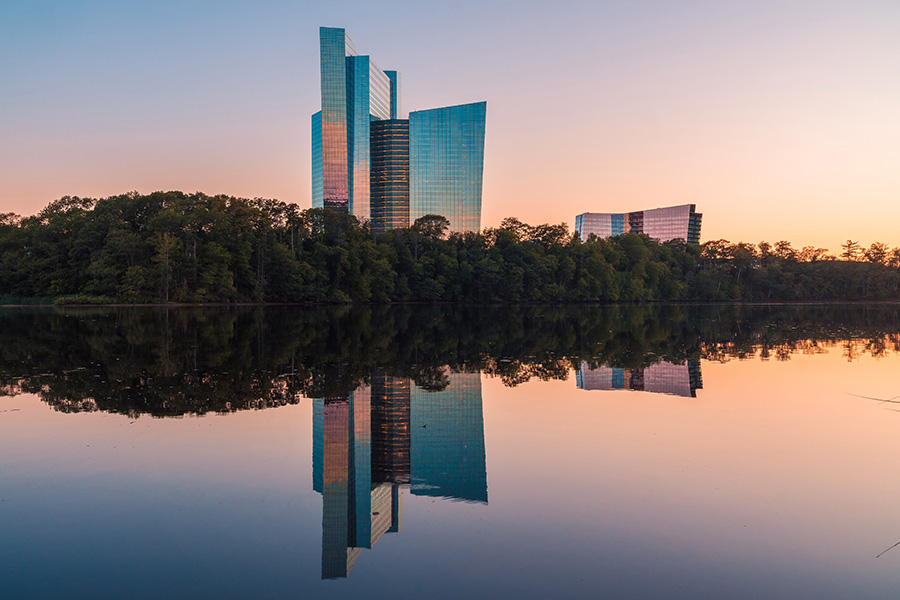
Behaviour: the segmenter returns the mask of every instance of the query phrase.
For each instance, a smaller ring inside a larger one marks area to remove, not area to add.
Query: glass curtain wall
[[[407,226],[415,219],[428,214],[442,215],[450,221],[450,231],[480,231],[486,102],[482,102],[415,112],[408,121],[400,119],[400,74],[396,71],[382,71],[368,55],[360,55],[343,28],[321,27],[320,32],[321,111],[312,116],[312,206],[349,212],[362,220],[372,219],[376,232]]]
[[[480,231],[486,102],[480,102],[410,113],[410,222],[429,214],[442,215],[450,221],[450,231]]]
[[[409,227],[409,120],[386,120],[371,122],[371,219],[372,229],[377,235],[391,229]]]
[[[585,213],[576,216],[576,230],[584,242],[592,235],[603,238],[621,234],[626,232],[646,235],[663,242],[681,238],[692,244],[698,244],[699,240],[702,215],[695,210],[695,205],[691,204],[625,213]]]
[[[317,129],[319,141],[319,157],[313,156],[313,167],[315,171],[317,164],[322,173],[319,191],[314,187],[312,196],[315,202],[318,198],[323,207],[347,211],[349,198],[348,179],[347,116],[347,88],[346,56],[354,56],[358,53],[343,28],[324,28],[320,29],[321,110],[318,127],[313,129],[314,145]],[[316,177],[312,183],[316,186]]]

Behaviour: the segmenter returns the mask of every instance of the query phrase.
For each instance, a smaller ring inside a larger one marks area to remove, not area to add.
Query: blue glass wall
[[[320,34],[321,117],[320,122],[321,156],[322,174],[321,191],[313,189],[313,198],[322,197],[324,206],[346,210],[348,206],[348,169],[346,67],[345,56],[357,54],[344,29],[321,27]]]
[[[443,215],[449,220],[451,231],[480,231],[486,102],[480,102],[410,113],[410,222],[427,214]]]
[[[400,94],[399,90],[400,86],[400,76],[398,71],[386,71],[384,72],[390,81],[390,119],[397,119],[400,112],[399,98]]]
[[[624,214],[613,214],[610,216],[611,220],[611,235],[619,235],[624,233]]]
[[[389,119],[391,110],[390,81],[381,69],[367,56],[347,56],[346,61],[347,118],[348,162],[348,209],[354,215],[362,219],[370,219],[370,124],[372,120]]]
[[[313,208],[319,208],[323,207],[323,176],[322,131],[321,110],[312,116],[311,130],[312,134],[312,204]]]
[[[691,244],[699,244],[701,223],[702,221],[702,213],[695,213],[695,205],[691,205],[691,212],[689,218],[688,233],[687,242]]]
[[[339,210],[346,210],[363,219],[370,218],[369,169],[369,123],[373,120],[390,119],[396,105],[394,77],[390,78],[367,56],[360,56],[344,29],[321,27],[320,31],[321,111],[312,117],[313,159],[312,195],[314,208],[322,206]]]
[[[349,514],[350,519],[348,547],[371,548],[372,521],[371,494],[372,487],[371,466],[371,395],[369,387],[363,386],[350,395],[350,438],[348,446],[350,471],[348,488],[350,501]]]
[[[368,180],[369,160],[369,56],[354,56],[346,58],[347,76],[347,112],[348,120],[347,129],[348,151],[348,211],[361,218],[369,218],[369,184]]]

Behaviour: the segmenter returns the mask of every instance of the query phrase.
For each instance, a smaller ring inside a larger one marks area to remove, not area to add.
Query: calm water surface
[[[446,307],[206,309],[0,309],[0,598],[489,598],[706,598],[897,598],[900,587],[900,532],[900,309],[896,306],[808,307]]]

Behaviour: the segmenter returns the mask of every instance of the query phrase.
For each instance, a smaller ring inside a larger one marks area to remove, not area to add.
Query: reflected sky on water
[[[900,321],[897,307],[546,307],[186,310],[8,310],[0,312],[0,598],[96,598],[475,597],[804,598],[894,598],[900,582],[900,546],[875,558],[900,539],[897,476],[900,459],[900,405],[881,401],[900,395]]]

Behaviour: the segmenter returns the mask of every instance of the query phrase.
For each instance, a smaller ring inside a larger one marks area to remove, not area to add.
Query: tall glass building
[[[702,214],[698,213],[694,204],[683,205],[618,214],[610,213],[584,213],[576,216],[575,228],[582,240],[586,240],[592,234],[602,238],[628,233],[643,234],[663,242],[681,238],[690,244],[699,244],[699,239]]]
[[[410,169],[409,120],[390,119],[371,122],[371,157],[370,186],[371,201],[370,208],[372,228],[375,233],[382,233],[389,229],[408,227],[410,222]]]
[[[450,221],[450,231],[480,231],[486,105],[486,101],[468,104],[415,112],[410,114],[410,195],[409,206],[410,222],[429,214],[442,215]]]
[[[320,35],[321,110],[312,116],[312,206],[348,211],[362,220],[370,219],[376,233],[399,227],[406,227],[417,218],[429,214],[439,214],[449,218],[451,231],[479,230],[480,220],[486,102],[413,112],[408,120],[400,118],[400,74],[396,71],[382,71],[369,56],[359,54],[344,29],[321,27]]]

